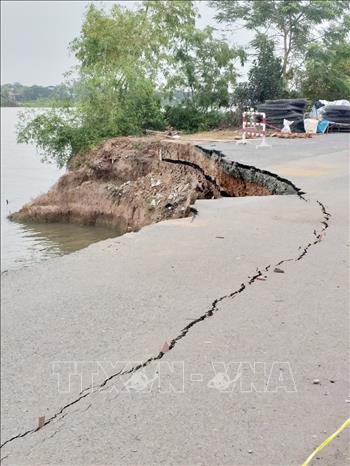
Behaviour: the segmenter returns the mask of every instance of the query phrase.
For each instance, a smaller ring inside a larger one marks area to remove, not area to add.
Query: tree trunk
[[[284,31],[283,38],[283,54],[282,71],[282,75],[285,87],[286,85],[286,81],[287,81],[286,77],[287,73],[288,55],[287,40],[287,33],[288,32]]]

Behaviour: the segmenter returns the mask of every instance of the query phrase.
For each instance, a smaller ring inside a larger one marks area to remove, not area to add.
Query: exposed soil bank
[[[296,188],[287,181],[252,167],[225,161],[220,153],[216,151],[210,152],[192,145],[152,138],[115,138],[105,142],[97,148],[84,155],[76,156],[71,162],[67,171],[47,193],[36,198],[10,217],[14,220],[37,222],[71,222],[90,225],[102,224],[117,228],[122,232],[137,230],[146,225],[170,218],[178,218],[190,215],[191,210],[190,206],[198,199],[210,199],[222,196],[242,196],[280,194],[297,194]]]

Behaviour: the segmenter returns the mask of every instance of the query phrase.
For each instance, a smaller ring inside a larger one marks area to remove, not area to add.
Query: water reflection
[[[7,231],[12,230],[8,236],[4,233],[2,248],[6,250],[6,254],[2,256],[2,270],[13,269],[31,265],[38,262],[57,256],[70,253],[86,247],[95,242],[118,236],[118,231],[108,228],[99,226],[93,227],[70,224],[62,224],[58,223],[48,224],[28,224],[13,222],[9,222]]]
[[[86,247],[90,244],[99,241],[119,235],[117,231],[105,227],[93,226],[93,227],[70,224],[63,224],[55,223],[53,224],[33,224],[21,225],[25,237],[30,239],[30,241],[38,243],[43,248],[54,251],[58,250],[63,254],[70,253]]]
[[[12,212],[19,210],[23,205],[34,197],[48,190],[64,172],[55,166],[41,163],[40,158],[32,145],[17,144],[15,128],[20,108],[1,108],[1,241],[1,270],[15,269],[30,265],[55,256],[69,253],[85,247],[94,242],[118,235],[116,231],[108,228],[83,226],[68,224],[26,224],[10,222],[7,217]]]

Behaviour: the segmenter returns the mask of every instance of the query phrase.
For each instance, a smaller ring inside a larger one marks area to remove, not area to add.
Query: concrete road
[[[256,150],[254,142],[244,147],[233,143],[206,143],[204,147],[222,150],[227,158],[273,172],[290,180],[306,193],[304,201],[297,196],[230,198],[197,202],[198,215],[194,221],[187,219],[163,222],[124,236],[93,245],[82,251],[25,269],[4,274],[2,288],[2,455],[4,464],[75,464],[123,464],[284,465],[298,465],[349,417],[350,397],[348,382],[349,305],[348,282],[349,251],[348,182],[349,139],[345,134],[314,137],[310,140],[271,140],[272,148]],[[332,466],[350,464],[348,428],[319,453],[312,464]],[[44,426],[38,431],[38,418],[44,416]]]

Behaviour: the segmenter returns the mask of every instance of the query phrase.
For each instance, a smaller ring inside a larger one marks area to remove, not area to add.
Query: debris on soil
[[[146,134],[150,135],[154,135],[163,136],[164,137],[177,139],[181,137],[180,136],[181,132],[174,130],[171,126],[164,131],[158,131],[146,129],[144,132]]]
[[[221,130],[214,130],[206,132],[197,133],[191,134],[186,135],[186,134],[181,135],[181,140],[186,141],[237,141],[242,139],[242,128],[237,129]],[[308,138],[312,138],[313,134],[301,133],[283,133],[279,130],[267,128],[266,131],[266,137],[276,137],[288,139],[294,139],[299,138],[303,139]],[[253,134],[248,132],[246,135],[246,139],[257,139],[260,138]]]
[[[270,133],[270,137],[275,137],[287,139],[298,139],[296,138],[303,139],[312,138],[313,135],[310,133],[290,133],[273,132],[271,135]]]
[[[313,382],[313,384],[320,384],[320,380],[318,379],[314,379]]]
[[[240,127],[236,129],[212,130],[211,131],[201,132],[190,134],[185,134],[181,135],[181,140],[188,141],[195,141],[202,140],[200,141],[230,140],[237,140],[242,138],[242,131]]]
[[[274,270],[275,273],[285,273],[284,270],[281,269],[277,267],[275,267]]]

